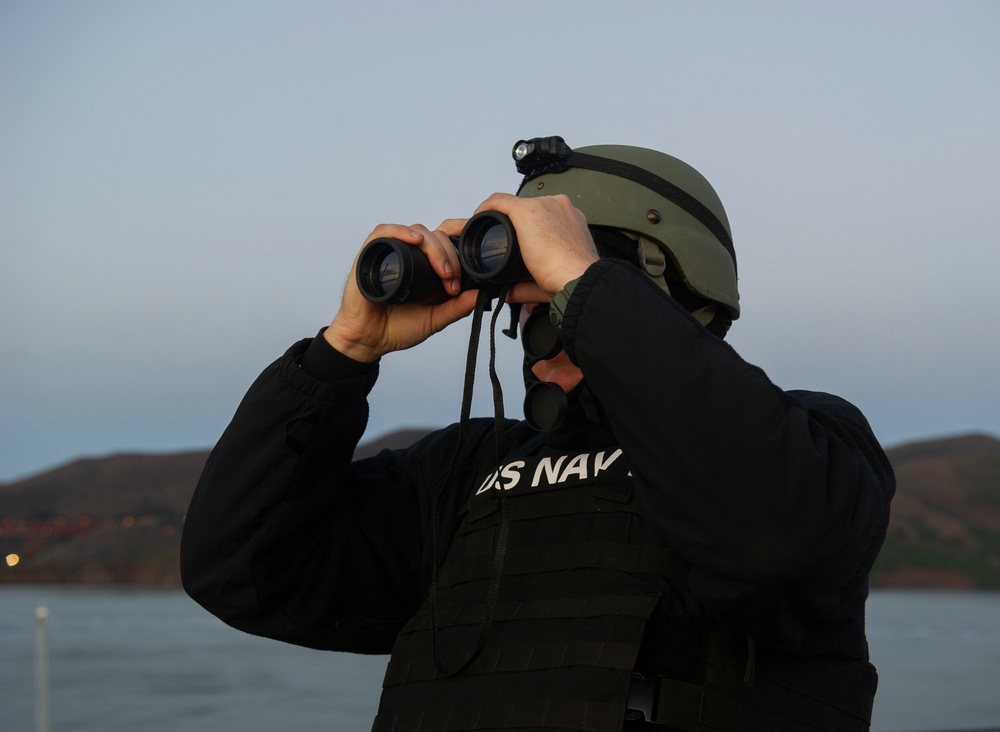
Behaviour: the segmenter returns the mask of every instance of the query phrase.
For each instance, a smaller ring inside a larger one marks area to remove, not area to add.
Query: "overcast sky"
[[[528,2],[35,2],[2,0],[0,9],[0,482],[23,477],[75,458],[124,451],[169,451],[212,446],[256,374],[297,339],[313,335],[335,313],[352,256],[378,222],[425,223],[469,215],[489,193],[518,185],[509,149],[518,138],[560,134],[573,146],[613,143],[655,147],[693,164],[711,181],[725,203],[739,256],[743,315],[730,334],[732,345],[784,387],[836,392],[862,407],[885,445],[975,431],[1000,435],[1000,201],[1000,4],[993,2],[822,3]],[[439,426],[458,419],[467,329],[465,321],[415,350],[385,358],[372,402],[369,438],[401,426]],[[499,340],[508,411],[520,414],[520,346]],[[479,372],[479,412],[490,413],[487,376]]]

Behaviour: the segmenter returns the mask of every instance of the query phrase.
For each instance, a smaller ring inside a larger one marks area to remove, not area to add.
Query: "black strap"
[[[496,369],[496,327],[509,287],[505,287],[500,292],[497,305],[494,310],[491,320],[490,335],[490,351],[489,370],[493,392],[496,459],[498,468],[506,453],[506,446],[504,436],[505,421],[502,388]]]
[[[491,648],[480,655],[481,662],[471,669],[467,669],[469,675],[483,675],[551,670],[556,668],[588,666],[630,672],[634,664],[637,648],[635,643],[602,640],[559,641],[548,643],[535,643],[528,645],[505,645]],[[436,670],[427,658],[413,658],[404,665],[389,664],[382,685],[387,687],[408,683],[429,681],[435,678]]]
[[[845,662],[769,655],[758,658],[752,638],[719,631],[712,633],[711,648],[705,662],[706,679],[700,682],[656,674],[633,674],[627,708],[641,713],[645,720],[667,725],[676,730],[729,729],[771,729],[793,720],[812,729],[861,732],[869,730],[874,694],[874,681],[867,687],[863,676],[850,669],[865,662]]]
[[[601,569],[640,574],[661,575],[669,571],[672,552],[667,548],[651,544],[609,544],[599,541],[585,541],[554,545],[541,554],[533,547],[517,547],[511,551],[508,560],[508,572],[511,576],[568,570]],[[439,577],[439,582],[448,587],[484,577],[487,567],[495,561],[500,548],[498,544],[493,556],[482,554],[453,560]],[[504,523],[502,519],[499,531],[503,531]]]
[[[651,172],[633,164],[570,150],[566,147],[557,160],[550,160],[545,164],[529,169],[521,183],[518,192],[532,179],[541,175],[552,173],[560,173],[569,168],[575,167],[613,175],[635,182],[664,197],[689,214],[705,226],[718,240],[729,253],[736,268],[735,249],[730,235],[725,225],[711,210],[692,195],[669,181]],[[523,172],[524,168],[518,167]]]
[[[419,708],[377,715],[373,728],[374,732],[410,732],[414,730],[437,730],[444,731],[476,729],[483,717],[507,720],[505,729],[570,729],[585,732],[620,732],[624,704],[594,701],[589,699],[550,699],[484,703],[472,696],[456,698],[447,706],[429,710]]]
[[[712,211],[693,196],[674,184],[659,176],[638,166],[632,164],[574,151],[569,156],[567,162],[570,167],[577,167],[615,175],[636,182],[666,198],[696,219],[712,232],[729,253],[733,260],[735,268],[736,260],[735,249],[728,231],[721,221]]]
[[[567,596],[521,599],[508,599],[497,603],[494,619],[498,621],[554,619],[567,622],[583,618],[595,618],[603,616],[613,616],[645,619],[649,617],[658,598],[648,595],[575,595]],[[465,603],[448,605],[439,611],[439,617],[447,627],[472,625],[478,621],[478,610]],[[420,613],[413,618],[399,636],[417,633],[424,633],[429,630],[431,621],[428,614]]]
[[[438,640],[439,625],[438,621],[439,555],[442,498],[452,481],[454,470],[463,446],[467,424],[471,413],[477,355],[483,315],[490,305],[494,293],[490,288],[484,287],[479,290],[473,317],[466,366],[461,413],[455,448],[451,458],[445,480],[436,498],[432,518],[432,549],[433,555],[430,594],[430,607],[432,622],[432,653],[435,670],[443,676],[455,676],[466,670],[479,656],[485,647],[496,605],[506,552],[510,521],[509,508],[502,493],[498,497],[502,518],[494,551],[490,582],[484,604],[476,646],[467,659],[456,669],[447,671],[441,658]],[[498,304],[491,319],[490,340],[490,375],[493,388],[494,406],[496,459],[498,469],[503,456],[505,446],[502,390],[495,366],[495,333],[497,320],[509,288],[505,287],[498,292]]]

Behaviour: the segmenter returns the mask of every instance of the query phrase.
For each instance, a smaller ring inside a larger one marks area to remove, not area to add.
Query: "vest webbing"
[[[656,678],[655,720],[681,730],[867,730],[874,690],[874,671],[866,662],[840,663],[789,659],[761,651],[756,658],[745,636],[709,630],[706,620],[684,616],[691,609],[671,584],[673,557],[652,535],[632,504],[630,479],[610,469],[603,452],[588,468],[583,461],[567,459],[546,473],[529,460],[518,483],[508,484],[509,547],[486,646],[462,674],[442,678],[432,661],[430,612],[427,601],[399,634],[386,673],[379,710],[372,729],[382,732],[447,732],[453,730],[577,730],[617,732],[623,728],[633,671],[644,639],[657,638],[657,644],[644,646],[644,659],[654,647],[664,678]],[[476,646],[492,564],[494,541],[502,519],[487,479],[484,490],[471,498],[438,575],[439,650],[449,668],[460,667]],[[661,632],[647,634],[651,616]]]
[[[605,471],[602,484],[576,475],[567,484],[508,492],[509,543],[499,595],[486,648],[462,675],[439,678],[430,653],[430,614],[426,603],[398,636],[387,671],[375,730],[570,729],[615,732],[621,729],[626,709],[629,682],[649,615],[656,607],[669,566],[670,552],[652,542],[628,543],[639,534],[623,459],[620,475]],[[492,568],[494,539],[501,521],[494,490],[471,498],[461,525],[438,572],[439,650],[449,666],[460,666],[474,646],[482,610],[482,601]]]
[[[707,732],[711,730],[767,730],[795,732],[802,730],[837,732],[866,732],[869,728],[877,678],[873,667],[865,661],[830,662],[826,660],[781,656],[760,648],[747,663],[747,638],[717,631],[712,633],[707,653],[704,682],[699,684],[661,677],[653,680],[656,697],[652,719],[682,732]]]

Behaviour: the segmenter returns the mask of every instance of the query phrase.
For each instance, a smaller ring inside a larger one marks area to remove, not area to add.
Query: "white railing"
[[[38,605],[35,612],[36,624],[36,693],[37,705],[36,710],[37,732],[52,732],[51,715],[51,692],[47,630],[48,608],[44,605]]]

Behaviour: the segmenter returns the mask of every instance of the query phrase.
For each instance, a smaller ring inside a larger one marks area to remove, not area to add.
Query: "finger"
[[[450,274],[458,282],[461,278],[461,263],[457,244],[457,240],[464,226],[465,219],[451,219],[444,222],[433,232],[440,244],[450,266]]]
[[[460,235],[468,219],[460,218],[454,218],[452,219],[447,219],[440,224],[438,230],[450,237],[456,237]]]
[[[411,228],[424,235],[420,247],[428,258],[436,274],[441,278],[444,285],[449,294],[456,295],[460,290],[461,268],[457,251],[446,233],[440,230],[431,231],[420,225],[415,225]]]
[[[433,331],[437,332],[472,313],[476,306],[478,290],[467,290],[439,305],[435,306],[431,316]]]
[[[447,219],[440,224],[435,233],[442,234],[448,238],[448,244],[445,248],[453,279],[445,283],[446,288],[454,295],[461,291],[462,267],[456,242],[465,226],[467,219]]]
[[[514,303],[539,303],[551,301],[552,296],[548,293],[536,283],[532,281],[513,284],[508,294],[507,302]]]
[[[478,206],[475,213],[491,210],[510,215],[512,208],[516,205],[518,201],[525,200],[508,193],[499,192],[495,192]]]
[[[423,239],[424,233],[416,227],[394,224],[379,224],[365,240],[366,244],[374,239],[383,237],[397,239],[412,244],[419,244]]]

